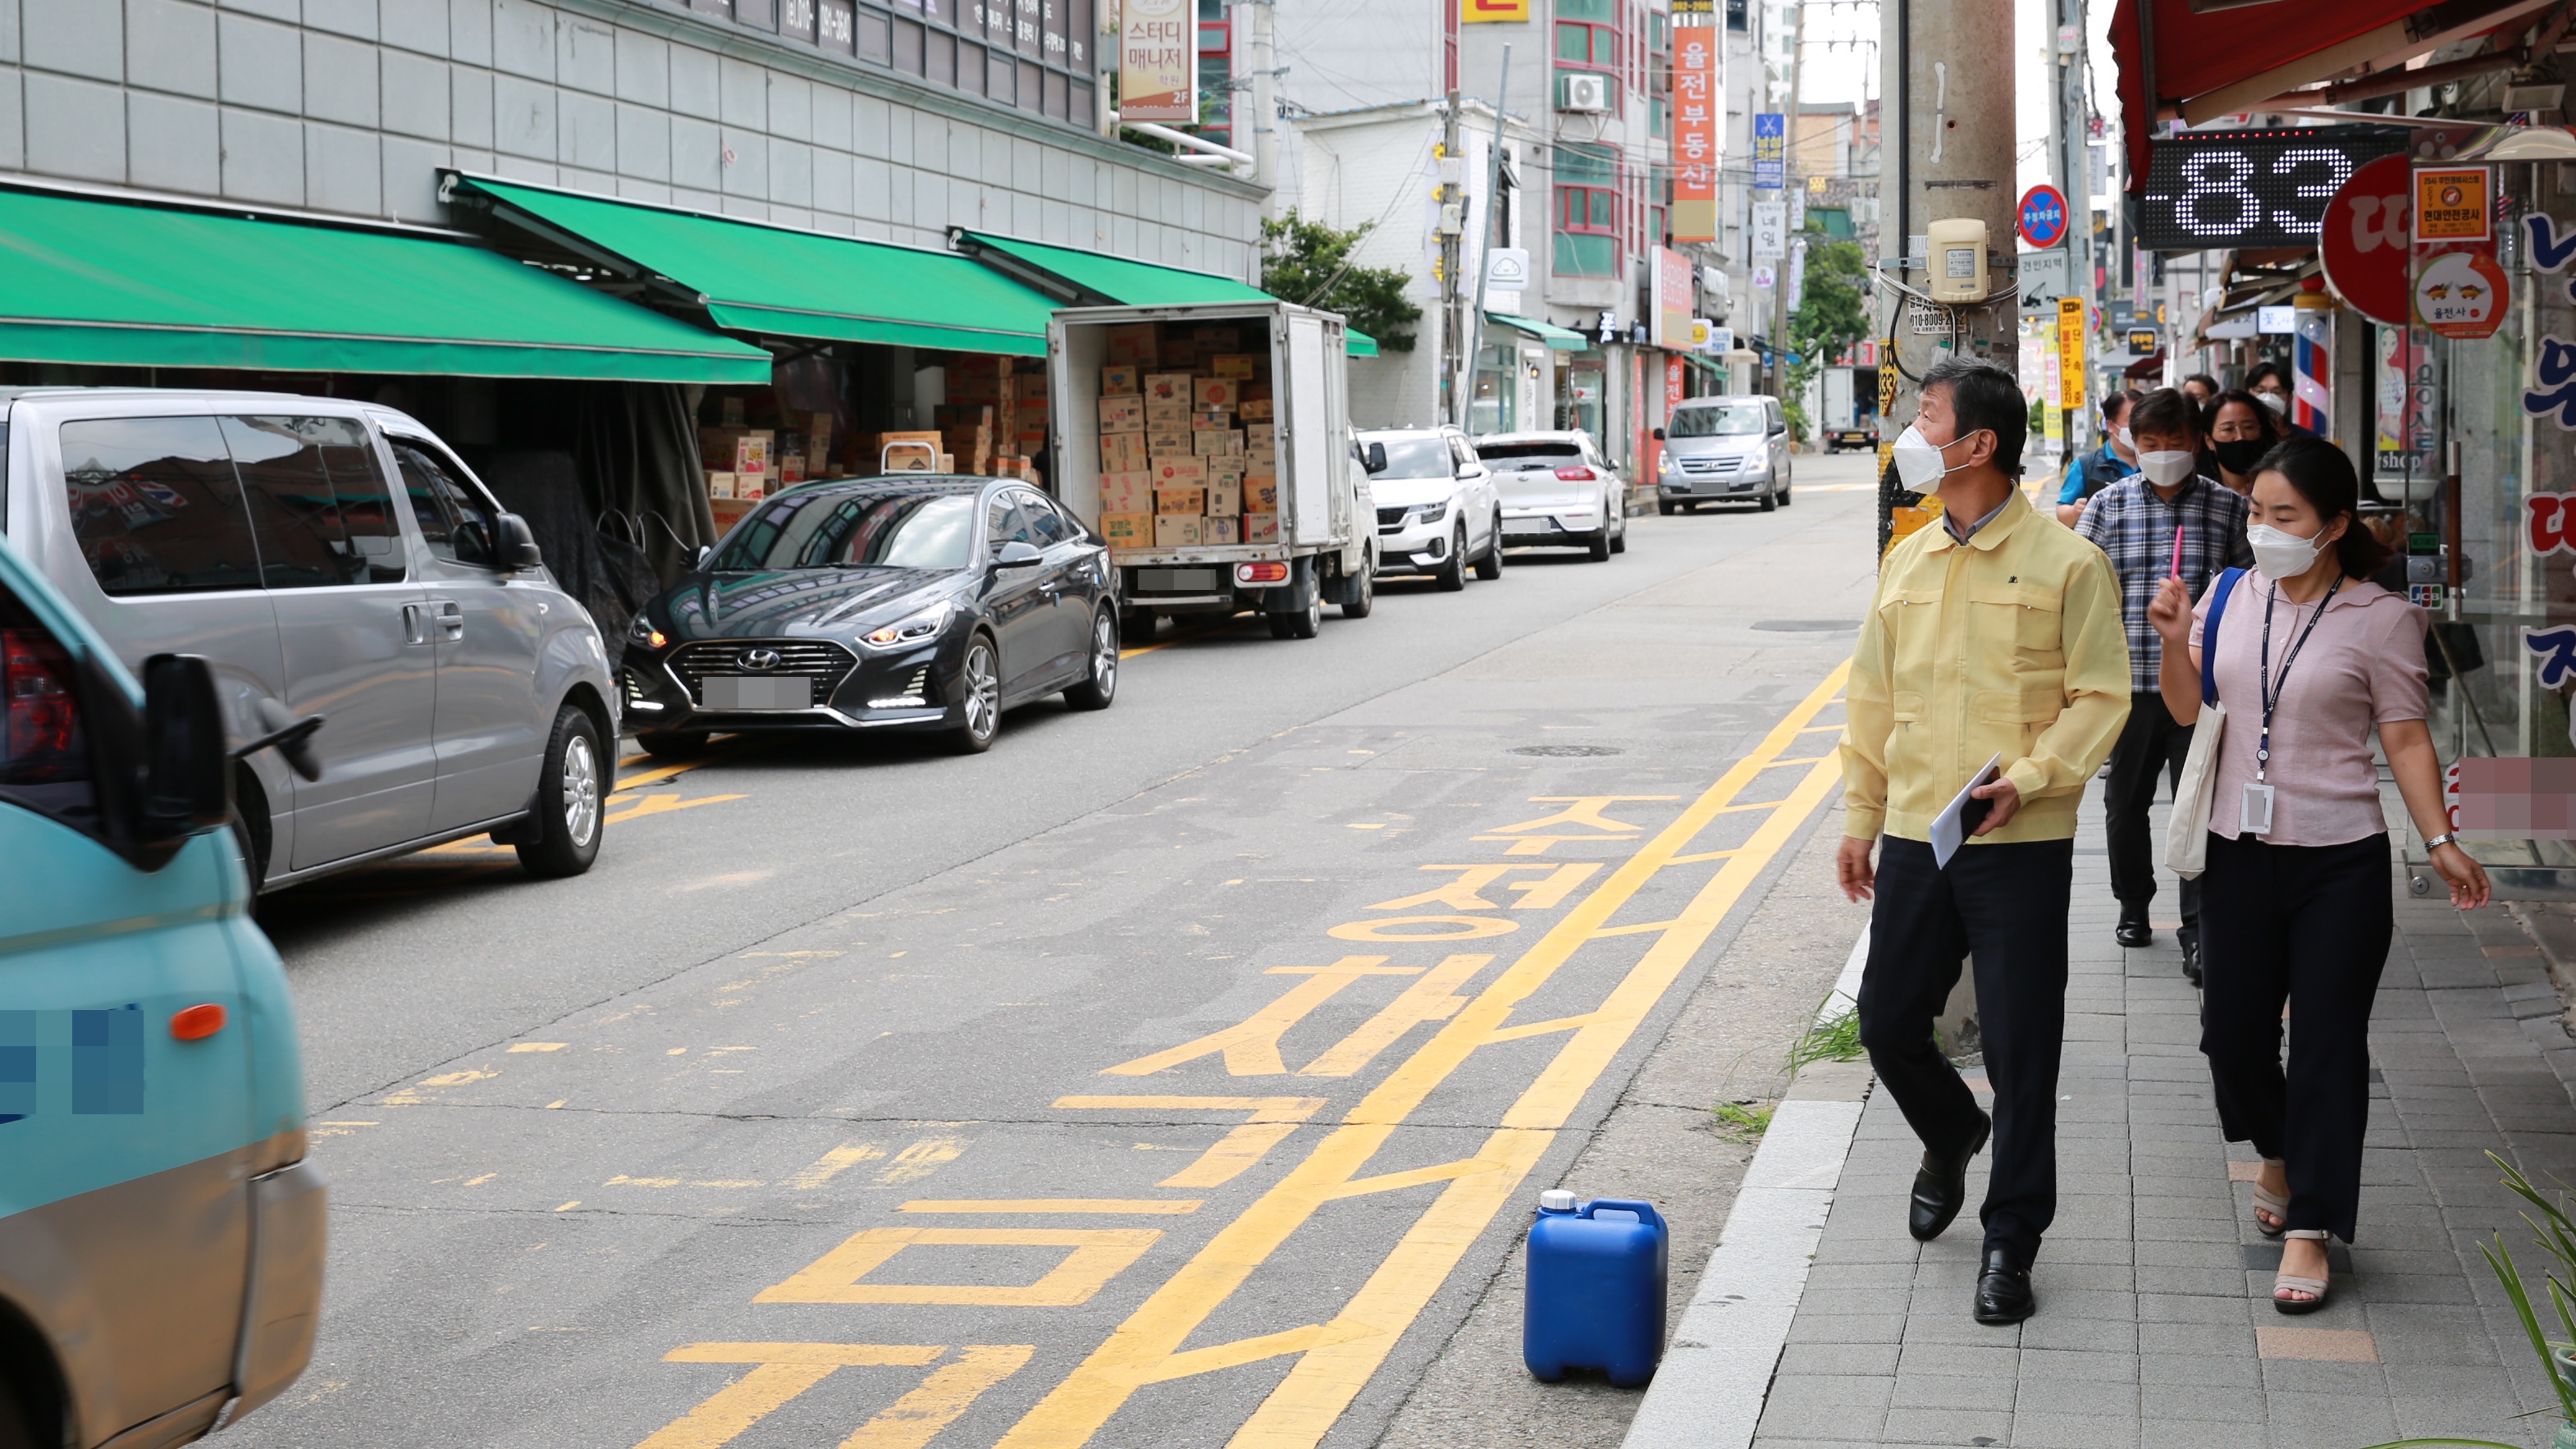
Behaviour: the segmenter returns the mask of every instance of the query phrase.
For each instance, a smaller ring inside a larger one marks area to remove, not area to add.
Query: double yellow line
[[[1376,1089],[1275,1186],[1226,1227],[998,1442],[1005,1449],[1068,1449],[1089,1443],[1139,1388],[1280,1356],[1298,1362],[1230,1442],[1239,1449],[1283,1449],[1319,1443],[1547,1149],[1568,1117],[1721,922],[1837,783],[1839,773],[1830,753],[1792,753],[1801,737],[1839,731],[1813,723],[1844,685],[1846,662],[1668,826],[1610,876]],[[1181,1347],[1290,1237],[1333,1200],[1442,1182],[1448,1184],[1340,1312],[1329,1321],[1196,1349]],[[1570,1037],[1472,1157],[1426,1167],[1363,1176],[1363,1170],[1397,1128],[1480,1047],[1559,1033]],[[1513,1024],[1511,1015],[1589,942],[1629,936],[1653,937],[1644,954],[1595,1009],[1572,1016]],[[1662,869],[1707,859],[1723,862],[1680,913],[1668,920],[1613,927],[1611,920]],[[1693,840],[1722,814],[1769,811],[1744,846],[1685,855]],[[1779,796],[1738,804],[1738,797],[1770,772],[1807,767]]]

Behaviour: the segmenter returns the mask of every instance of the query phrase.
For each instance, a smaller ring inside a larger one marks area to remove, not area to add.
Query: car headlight
[[[1446,517],[1450,505],[1449,500],[1444,499],[1436,502],[1415,505],[1407,510],[1406,525],[1438,523]]]
[[[862,636],[864,642],[872,647],[887,648],[918,642],[935,636],[950,618],[953,608],[949,601],[943,600],[929,608],[875,629]]]
[[[669,642],[666,636],[652,626],[647,615],[639,614],[630,625],[628,637],[631,642],[653,649],[660,649]]]

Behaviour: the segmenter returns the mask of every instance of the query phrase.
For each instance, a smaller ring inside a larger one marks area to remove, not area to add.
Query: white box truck
[[[1263,613],[1275,638],[1314,638],[1324,603],[1338,604],[1345,618],[1365,617],[1373,605],[1374,510],[1348,418],[1344,321],[1335,314],[1277,301],[1073,308],[1055,311],[1049,327],[1052,483],[1058,499],[1111,542],[1126,637],[1143,638],[1160,615]]]

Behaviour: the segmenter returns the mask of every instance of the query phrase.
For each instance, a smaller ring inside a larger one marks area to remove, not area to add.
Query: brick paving
[[[2267,1303],[2279,1252],[2251,1223],[2251,1147],[2223,1142],[2197,1037],[2197,1003],[2167,926],[2141,951],[2116,946],[2097,799],[2085,811],[2072,921],[2068,1033],[2059,1103],[2060,1209],[2034,1274],[2040,1312],[2018,1328],[1980,1327],[1970,1316],[1986,1158],[1971,1174],[1971,1207],[1940,1241],[1917,1245],[1904,1230],[1905,1206],[1920,1148],[1883,1092],[1865,1110],[1754,1441],[1765,1449],[1898,1444],[2170,1449],[2347,1449],[2408,1436],[2458,1435],[2542,1446],[2556,1425],[2555,1399],[2478,1247],[2500,1231],[2534,1283],[2540,1258],[2486,1152],[2576,1186],[2576,1046],[2558,1022],[2559,1001],[2528,934],[2498,906],[2469,915],[2405,895],[2405,875],[2393,867],[2399,931],[2375,1006],[2373,1102],[2357,1245],[2333,1248],[2333,1299],[2324,1311],[2293,1319]],[[2167,880],[2157,912],[2174,910]]]

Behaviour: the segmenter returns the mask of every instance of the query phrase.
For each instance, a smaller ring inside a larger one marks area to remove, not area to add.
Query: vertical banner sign
[[[1120,90],[1119,119],[1193,126],[1199,123],[1195,69],[1193,9],[1189,0],[1122,0],[1119,86]]]
[[[1527,22],[1530,13],[1528,0],[1459,0],[1461,22],[1468,23]]]
[[[1785,113],[1757,113],[1754,117],[1753,156],[1754,184],[1756,189],[1782,189],[1785,184]]]
[[[1789,260],[1786,309],[1794,314],[1802,304],[1807,248],[1805,241],[1801,238],[1793,247]]]
[[[2492,173],[2485,167],[2459,168],[2419,168],[2414,171],[2414,231],[2412,261],[2412,302],[2416,320],[2438,335],[2462,340],[2492,337],[2506,317],[2509,282],[2498,262],[2493,216]]]
[[[1704,242],[1719,240],[1717,208],[1720,157],[1718,93],[1720,30],[1708,24],[1676,25],[1671,34],[1674,51],[1673,100],[1673,193],[1670,225],[1676,242]]]
[[[2065,297],[2058,304],[2058,351],[2060,363],[2060,389],[2064,409],[2076,410],[2087,407],[2085,333],[2086,303],[2079,297]]]
[[[1651,340],[1654,346],[1677,350],[1690,346],[1694,303],[1693,264],[1687,256],[1670,248],[1657,247],[1652,281],[1654,306]]]
[[[1784,256],[1786,243],[1785,203],[1778,201],[1754,202],[1751,207],[1752,234],[1750,256],[1757,260],[1778,260]],[[1757,282],[1756,286],[1768,286],[1763,282]]]

